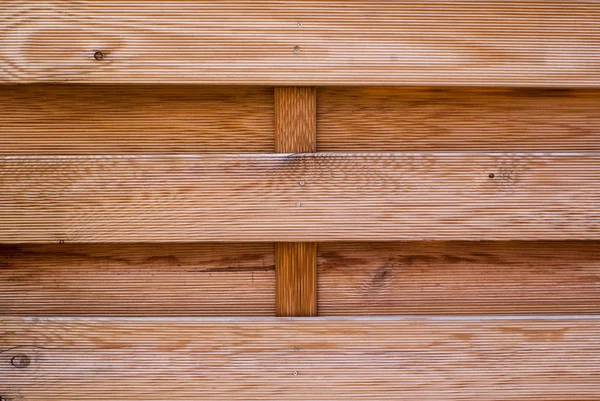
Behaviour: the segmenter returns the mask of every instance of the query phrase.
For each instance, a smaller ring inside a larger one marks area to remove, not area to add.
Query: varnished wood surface
[[[27,316],[273,316],[275,312],[275,274],[273,248],[271,244],[109,244],[0,245],[0,315]]]
[[[552,1],[430,0],[422,2],[286,1],[227,2],[185,1],[158,3],[147,1],[90,1],[66,2],[48,0],[44,1],[4,1],[0,13],[0,82],[160,83],[218,83],[288,85],[383,84],[519,86],[598,86],[600,82],[600,8],[595,1],[576,0],[567,2]]]
[[[368,399],[447,400],[513,399],[518,400],[596,400],[600,391],[597,368],[600,364],[600,318],[594,317],[519,317],[453,319],[449,318],[319,319],[282,320],[274,318],[236,319],[100,319],[82,318],[60,319],[0,318],[0,389],[2,396],[9,400],[46,401],[50,398],[71,401],[86,399],[103,400],[190,400],[276,400],[364,400]]]
[[[0,85],[0,154],[42,155],[93,154],[105,155],[143,153],[251,153],[273,151],[273,88],[238,86],[234,87],[178,85]]]
[[[154,156],[90,157],[4,157],[0,159],[0,241],[12,243],[33,242],[179,242],[202,241],[266,241],[371,240],[598,239],[600,232],[600,156],[595,152],[582,153],[525,153],[505,154],[453,153],[355,154]]]
[[[509,314],[600,313],[600,241],[516,241],[470,242],[334,243],[324,243],[319,246],[318,260],[319,294],[319,315],[353,315],[460,314]]]
[[[276,278],[276,315],[286,317],[295,316],[308,317],[317,315],[317,269],[316,265],[317,253],[317,244],[301,242],[281,242],[275,244]]]
[[[324,87],[318,89],[318,151],[329,152],[453,151],[475,150],[479,151],[516,152],[531,151],[600,150],[600,91],[595,90],[553,89],[528,89],[502,88],[484,89],[425,87]]]

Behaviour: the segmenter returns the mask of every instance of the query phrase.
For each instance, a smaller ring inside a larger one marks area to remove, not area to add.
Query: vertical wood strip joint
[[[276,316],[290,317],[295,316],[317,316],[316,243],[285,243],[275,243],[276,263]],[[309,153],[316,152],[316,87],[275,87],[274,92],[275,118],[275,152],[280,153]]]

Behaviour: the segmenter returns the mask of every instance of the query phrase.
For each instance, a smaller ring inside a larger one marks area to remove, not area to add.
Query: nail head
[[[302,203],[301,202],[297,202],[296,205],[297,207],[301,207],[302,205]]]
[[[102,60],[104,57],[103,53],[100,51],[96,51],[94,54],[94,58],[97,60]]]
[[[495,174],[493,173],[491,173],[487,176],[490,178],[494,178],[495,176]]]
[[[293,375],[296,376],[298,375],[298,371],[293,371]]]
[[[299,184],[300,186],[304,186],[305,184],[305,182],[304,181],[300,181]]]
[[[295,46],[294,49],[294,53],[299,53],[300,48],[299,46]]]

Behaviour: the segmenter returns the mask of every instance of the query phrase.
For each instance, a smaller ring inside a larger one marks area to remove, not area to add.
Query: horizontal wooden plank
[[[0,85],[0,153],[30,155],[57,154],[61,155],[78,154],[187,153],[205,153],[274,152],[273,89],[262,87],[229,87],[169,85],[101,85]]]
[[[272,244],[96,244],[0,245],[0,315],[44,316],[275,316],[275,294],[274,251]]]
[[[272,319],[108,319],[74,318],[68,319],[0,318],[0,388],[5,399],[37,401],[53,398],[66,401],[87,399],[102,400],[192,400],[201,398],[207,400],[267,400],[280,399],[303,400],[361,400],[370,399],[449,400],[513,399],[526,400],[596,400],[600,391],[598,376],[600,316],[562,318],[554,317],[453,319],[449,318],[333,319],[308,318],[295,320]]]
[[[492,154],[464,153],[423,153],[346,155],[342,154],[305,154],[85,157],[81,156],[47,157],[0,157],[0,242],[114,242],[267,241],[367,240],[600,239],[600,153],[584,153]]]
[[[600,313],[600,241],[557,241],[473,242],[332,243],[321,244],[318,249],[319,315],[468,314],[473,314]]]
[[[318,151],[326,152],[454,151],[531,151],[600,150],[600,110],[598,103],[600,92],[596,90],[509,88],[484,89],[425,87],[325,87],[318,90]]]
[[[595,1],[577,0],[566,2],[551,1],[431,0],[415,2],[294,1],[218,2],[182,0],[164,3],[126,0],[64,2],[63,1],[5,1],[0,12],[0,82],[165,83],[218,83],[283,85],[376,84],[594,86],[600,85],[600,8]]]

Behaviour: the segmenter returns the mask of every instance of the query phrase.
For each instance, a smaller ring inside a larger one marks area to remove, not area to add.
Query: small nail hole
[[[102,60],[104,58],[104,54],[100,51],[96,51],[94,54],[94,58],[97,60]]]
[[[299,46],[295,46],[294,49],[294,53],[299,53],[300,49],[300,48]]]
[[[300,181],[299,184],[300,186],[304,186],[305,184],[305,182],[304,181]]]
[[[495,174],[493,173],[491,173],[487,176],[491,179],[493,179],[495,176]]]
[[[296,376],[298,375],[298,371],[293,371],[293,375]]]
[[[302,203],[301,202],[297,202],[296,206],[299,207],[303,206],[302,205]]]
[[[297,26],[301,28],[303,25],[303,23],[302,22],[298,22],[297,25]]]

